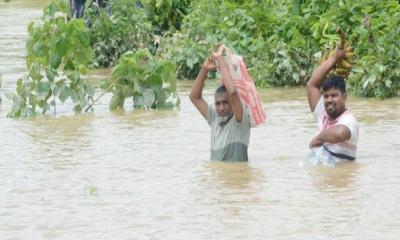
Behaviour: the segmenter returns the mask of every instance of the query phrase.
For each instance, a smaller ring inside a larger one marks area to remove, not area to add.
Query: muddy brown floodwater
[[[170,111],[140,111],[108,112],[107,99],[101,100],[94,113],[78,115],[71,114],[69,106],[57,116],[48,116],[31,119],[11,119],[6,117],[11,103],[3,98],[0,109],[0,239],[238,239],[400,239],[400,129],[400,99],[382,101],[353,97],[348,98],[348,106],[357,117],[361,128],[357,161],[334,168],[320,166],[302,167],[298,164],[309,153],[308,144],[317,130],[315,121],[308,109],[304,88],[260,90],[269,118],[265,125],[252,129],[248,163],[226,163],[210,161],[210,128],[188,100],[191,82],[179,82],[180,108]],[[12,0],[7,3],[0,1],[0,71],[5,89],[15,90],[15,80],[25,72],[24,64],[26,28],[29,21],[39,16],[47,1]],[[205,95],[208,101],[212,100],[213,86],[208,86]]]

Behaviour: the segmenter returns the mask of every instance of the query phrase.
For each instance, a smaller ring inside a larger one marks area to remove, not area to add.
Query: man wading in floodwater
[[[190,99],[192,102],[207,121],[211,128],[211,160],[234,161],[248,161],[248,156],[247,152],[250,136],[250,118],[248,108],[243,105],[240,99],[227,66],[224,61],[223,55],[225,48],[222,43],[213,54],[205,60],[191,90]],[[221,74],[221,78],[223,85],[218,88],[215,93],[215,105],[209,105],[202,97],[202,93],[207,73],[211,70],[218,69]]]
[[[310,148],[320,147],[329,154],[332,155],[335,162],[340,162],[344,160],[355,160],[356,154],[359,128],[356,120],[352,113],[345,108],[346,96],[346,88],[344,78],[337,76],[330,76],[326,78],[331,69],[345,57],[345,52],[336,48],[335,53],[320,65],[313,73],[310,80],[307,84],[307,88],[308,100],[311,111],[316,115],[318,124],[319,132],[312,140],[310,144]],[[321,94],[321,84],[322,86],[322,97]]]

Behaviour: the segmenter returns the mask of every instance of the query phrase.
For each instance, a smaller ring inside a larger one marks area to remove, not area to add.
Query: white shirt
[[[329,122],[329,118],[324,106],[324,101],[323,97],[321,97],[315,109],[314,114],[316,115],[318,127],[320,132],[331,127],[338,125],[343,125],[347,127],[350,131],[351,135],[350,139],[346,141],[334,144],[324,143],[324,145],[327,149],[329,151],[333,154],[339,154],[347,156],[354,159],[356,158],[357,145],[359,134],[359,127],[357,121],[352,113],[348,110],[347,110],[334,120]]]

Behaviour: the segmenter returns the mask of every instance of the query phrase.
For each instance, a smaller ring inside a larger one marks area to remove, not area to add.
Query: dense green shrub
[[[161,42],[159,52],[160,56],[170,59],[178,65],[178,77],[183,78],[195,78],[203,60],[210,52],[213,46],[219,42],[224,42],[235,52],[242,53],[255,52],[260,51],[264,44],[260,37],[255,36],[257,23],[255,22],[254,18],[249,15],[247,10],[239,7],[235,4],[227,2],[220,3],[216,0],[207,2],[203,1],[193,2],[196,6],[185,18],[182,24],[182,30],[169,36]]]
[[[80,79],[79,72],[83,72],[93,56],[88,41],[95,52],[95,60],[91,63],[96,67],[113,67],[124,53],[130,51],[130,56],[141,49],[148,49],[155,57],[152,61],[158,62],[171,61],[176,67],[176,77],[186,79],[195,78],[205,57],[211,53],[213,47],[216,43],[223,42],[236,53],[244,56],[250,72],[257,85],[262,87],[277,86],[293,86],[305,84],[315,68],[319,57],[334,47],[338,39],[335,29],[338,25],[344,30],[351,45],[355,47],[353,71],[348,80],[350,90],[363,96],[383,98],[397,96],[400,85],[400,46],[399,42],[400,26],[400,5],[394,0],[381,1],[375,0],[358,1],[354,0],[285,0],[281,1],[267,0],[260,1],[222,0],[203,1],[199,0],[110,0],[108,9],[99,9],[94,0],[87,2],[85,17],[86,25],[91,29],[89,33],[81,20],[70,20],[70,12],[64,0],[58,0],[57,4],[53,3],[46,10],[41,25],[30,24],[29,32],[27,66],[30,73],[17,82],[17,95],[8,94],[14,101],[13,115],[29,115],[39,108],[45,113],[55,101],[47,102],[51,96],[62,101],[71,98],[75,104],[78,112],[94,94],[90,87]],[[63,18],[53,16],[57,11],[65,13]]]
[[[85,16],[86,20],[90,26],[91,39],[91,43],[96,55],[94,63],[94,66],[99,67],[107,67],[114,66],[121,55],[128,51],[136,51],[142,48],[153,48],[154,31],[151,22],[147,20],[146,14],[142,8],[136,4],[136,1],[130,0],[109,0],[110,9],[106,9],[98,8],[95,1],[89,3],[86,8]]]
[[[191,10],[183,20],[180,32],[172,33],[163,40],[160,47],[160,56],[170,59],[178,65],[178,78],[195,78],[203,59],[211,52],[212,46],[218,42],[223,42],[239,54],[244,55],[253,78],[258,86],[290,86],[306,84],[320,56],[334,47],[338,39],[335,29],[340,25],[344,30],[352,46],[356,48],[355,64],[351,75],[348,80],[350,89],[364,96],[372,96],[382,98],[396,96],[399,88],[399,69],[400,47],[398,43],[400,26],[399,21],[400,4],[393,0],[385,1],[369,0],[360,2],[353,0],[343,1],[315,0],[257,1],[222,1],[215,0],[207,2],[193,0]]]
[[[400,5],[393,1],[385,1],[378,3],[374,1],[368,1],[368,7],[360,3],[356,4],[362,13],[362,18],[358,19],[359,21],[351,27],[352,31],[351,37],[356,47],[356,51],[358,62],[353,74],[349,80],[351,88],[362,96],[384,98],[397,96],[400,88],[400,43]]]
[[[91,31],[91,42],[96,55],[94,63],[94,67],[110,67],[115,65],[118,58],[124,53],[128,51],[136,51],[142,48],[149,48],[151,52],[155,53],[160,40],[166,31],[174,31],[179,30],[183,18],[190,9],[190,1],[186,0],[145,0],[141,1],[133,0],[110,0],[107,7],[104,9],[98,7],[96,1],[88,1],[86,5],[85,18],[88,25]]]
[[[142,49],[134,53],[130,51],[122,55],[117,66],[113,68],[111,79],[106,79],[101,81],[101,88],[107,92],[111,92],[113,96],[110,101],[110,110],[123,109],[126,98],[133,97],[133,106],[136,108],[163,108],[175,106],[179,104],[179,99],[176,93],[175,65],[169,61],[156,60],[148,49]]]
[[[154,33],[159,35],[163,35],[167,31],[171,29],[172,31],[181,29],[181,23],[183,19],[190,10],[190,5],[191,1],[187,0],[141,0],[142,3],[147,16],[148,20],[151,21],[154,28]]]
[[[28,37],[26,45],[27,51],[26,63],[29,73],[22,78],[17,80],[16,93],[9,91],[6,92],[6,96],[14,102],[11,110],[9,116],[13,117],[28,116],[33,116],[40,112],[45,114],[51,107],[56,114],[56,104],[71,99],[74,104],[74,112],[81,112],[82,108],[86,106],[94,94],[94,89],[85,81],[81,77],[81,73],[86,73],[86,67],[93,57],[93,52],[90,46],[90,36],[83,20],[77,19],[68,20],[70,12],[69,7],[66,1],[59,1],[51,3],[45,10],[42,17],[36,21],[30,23],[28,29]]]

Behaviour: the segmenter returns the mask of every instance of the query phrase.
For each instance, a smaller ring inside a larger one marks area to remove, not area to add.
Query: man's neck
[[[328,114],[328,118],[329,122],[332,122],[339,118],[343,113],[347,111],[346,107],[342,112],[333,117]]]

